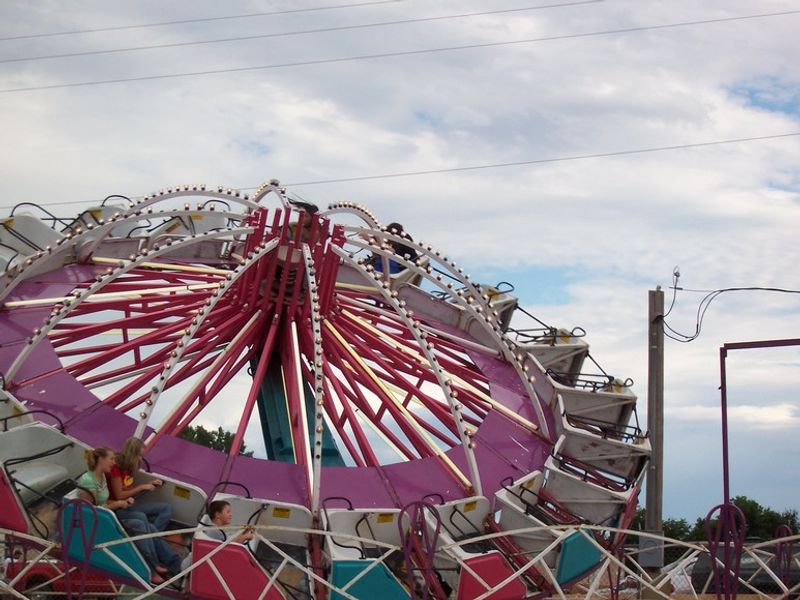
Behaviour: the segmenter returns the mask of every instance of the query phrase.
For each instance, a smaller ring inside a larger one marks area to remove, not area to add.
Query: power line
[[[789,133],[755,137],[730,139],[696,143],[599,153],[520,161],[428,170],[353,177],[288,183],[289,186],[306,186],[394,178],[478,170],[573,161],[660,152],[683,149],[706,147],[763,140],[784,138],[800,136],[800,132]],[[256,189],[254,188],[241,188],[245,189]]]
[[[299,13],[333,10],[366,6],[388,4],[402,2],[406,0],[375,0],[365,2],[336,5],[253,13],[203,18],[189,19],[159,22],[134,25],[117,26],[79,30],[20,35],[0,38],[0,41],[6,41],[92,33],[116,31],[174,25],[249,18]]]
[[[771,287],[747,286],[749,287],[732,287],[713,290],[708,293],[700,300],[696,313],[695,331],[690,334],[684,334],[671,327],[666,321],[666,314],[664,317],[665,335],[672,340],[682,343],[688,343],[693,341],[699,337],[701,333],[705,315],[712,302],[723,293],[743,291],[759,291],[774,292],[788,294],[800,294],[800,290]],[[679,274],[673,276],[673,295],[672,304],[667,314],[671,311],[675,303],[677,291],[681,289],[677,285]]]
[[[553,36],[498,42],[491,42],[416,50],[341,57],[246,67],[239,67],[180,73],[100,80],[26,87],[0,89],[0,93],[8,93],[82,87],[109,84],[158,80],[243,72],[326,64],[340,63],[383,58],[420,55],[424,54],[513,45],[560,40],[624,34],[636,32],[660,30],[690,26],[799,14],[800,10],[778,12],[666,24]]]
[[[174,48],[191,46],[234,42],[331,32],[365,29],[377,27],[401,25],[454,19],[481,16],[515,13],[553,8],[568,7],[589,4],[594,4],[606,0],[581,0],[576,2],[572,2],[507,9],[465,13],[428,17],[413,18],[398,20],[310,29],[204,40],[179,42],[110,49],[15,58],[0,60],[0,64],[66,58],[133,52],[145,50]]]
[[[743,138],[720,140],[696,143],[635,149],[612,152],[578,155],[523,161],[478,165],[430,170],[362,176],[343,178],[305,181],[286,183],[287,186],[306,186],[405,177],[488,169],[576,161],[597,158],[606,158],[693,148],[717,146],[722,145],[800,136],[800,131],[789,133]],[[86,200],[82,201],[56,202],[41,205],[48,206],[98,203],[102,200]],[[235,188],[241,191],[257,190],[257,186]],[[13,209],[14,205],[0,206],[0,210]]]

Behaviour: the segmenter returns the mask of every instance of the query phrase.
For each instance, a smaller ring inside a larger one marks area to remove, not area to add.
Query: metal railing
[[[713,578],[698,578],[696,571],[701,561],[710,562],[706,543],[679,541],[644,532],[581,524],[524,528],[487,534],[467,540],[441,544],[436,549],[437,567],[447,571],[449,565],[471,575],[484,590],[475,600],[482,600],[500,591],[532,568],[537,569],[552,586],[549,597],[580,599],[636,597],[645,592],[652,597],[669,599],[675,596],[698,599],[704,594],[713,594]],[[279,578],[288,567],[301,571],[308,580],[310,593],[315,598],[312,584],[319,583],[329,594],[334,593],[349,600],[357,600],[348,590],[375,569],[386,564],[387,559],[402,548],[381,541],[338,532],[275,526],[255,526],[255,538],[279,556],[280,564],[267,572],[267,589],[281,585]],[[367,543],[381,548],[382,553],[344,585],[335,585],[316,572],[314,568],[292,556],[270,537],[277,532],[291,532],[324,538],[333,536],[359,544]],[[197,527],[124,538],[95,545],[93,550],[103,552],[136,582],[139,586],[110,584],[116,586],[106,591],[85,592],[93,597],[109,596],[141,599],[154,597],[164,590],[178,590],[191,572],[204,565],[209,565],[218,583],[230,598],[234,600],[230,584],[214,564],[214,557],[234,542],[232,535],[184,570],[157,585],[145,581],[111,551],[114,546],[143,539],[215,529],[236,533],[242,530],[241,524],[222,527]],[[0,553],[5,557],[13,546],[25,548],[24,566],[10,579],[0,578],[0,595],[26,600],[33,597],[64,597],[63,593],[51,591],[54,583],[68,575],[63,568],[54,576],[27,589],[21,585],[38,564],[55,565],[54,558],[60,554],[58,543],[26,534],[0,529]],[[800,542],[800,534],[775,540],[744,545],[741,560],[754,564],[754,569],[738,576],[739,591],[760,598],[785,598],[800,595],[800,583],[779,572],[776,549]],[[537,552],[524,553],[524,560],[501,581],[490,585],[468,564],[461,546],[479,541],[491,544],[499,538],[532,536],[544,532],[553,537],[553,541]],[[573,539],[577,532],[596,550],[598,560],[586,574],[566,585],[559,582],[554,571],[545,561],[547,555],[563,550],[566,539]],[[680,553],[679,558],[656,573],[639,565],[636,538],[648,538],[647,552],[659,547]],[[627,536],[629,545],[620,552],[604,547],[597,539],[597,533]],[[800,571],[800,557],[792,556],[794,567]],[[16,559],[6,559],[7,566]]]

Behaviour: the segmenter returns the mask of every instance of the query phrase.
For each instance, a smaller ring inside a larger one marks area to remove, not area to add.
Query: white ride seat
[[[23,213],[6,219],[0,222],[0,243],[17,250],[24,255],[30,255],[49,246],[54,246],[63,236],[41,220],[31,215]]]
[[[560,468],[560,463],[551,455],[545,462],[545,482],[542,488],[561,505],[575,515],[580,517],[593,524],[601,525],[616,526],[632,494],[636,492],[635,487],[625,491],[613,491],[585,480],[572,473],[566,472]],[[563,435],[555,445],[553,454],[557,456],[562,453],[565,439]]]
[[[625,481],[629,486],[644,474],[643,466],[647,461],[651,451],[649,439],[638,430],[631,428],[621,428],[615,424],[609,424],[589,419],[576,419],[567,412],[564,406],[563,398],[559,394],[558,401],[558,409],[561,416],[560,432],[565,438],[560,450],[565,454],[597,469]]]
[[[552,405],[556,404],[559,394],[562,398],[565,411],[569,414],[578,417],[590,418],[620,426],[625,426],[629,422],[636,404],[636,395],[618,379],[599,390],[577,389],[554,382],[553,386],[556,397],[552,398]]]
[[[538,502],[538,493],[543,483],[544,479],[542,472],[537,470],[513,482],[509,487],[498,490],[495,495],[495,509],[500,511],[499,526],[505,531],[512,531],[516,530],[541,527],[541,530],[518,533],[511,536],[513,541],[526,554],[526,559],[530,560],[548,548],[557,539],[558,534],[546,529],[547,524],[532,514],[533,509]],[[558,555],[558,546],[545,554],[542,558],[543,562],[550,567],[556,567]]]
[[[43,462],[27,463],[14,468],[9,472],[24,503],[28,504],[38,499],[64,481],[70,477],[66,467],[55,463],[41,461]]]
[[[342,508],[326,509],[323,514],[325,527],[328,531],[363,538],[359,540],[333,535],[326,537],[326,548],[332,560],[344,560],[348,559],[357,560],[363,558],[376,558],[386,552],[388,548],[379,544],[370,544],[366,539],[398,547],[401,543],[398,525],[399,510],[395,509],[368,510],[362,509],[351,510]]]

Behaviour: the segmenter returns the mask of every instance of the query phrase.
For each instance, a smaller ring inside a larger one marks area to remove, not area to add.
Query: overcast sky
[[[336,0],[226,2],[6,1],[0,4],[0,38],[0,58],[0,157],[3,207],[27,200],[51,205],[60,216],[74,213],[78,205],[113,193],[136,196],[175,184],[201,182],[249,189],[274,176],[320,206],[345,198],[369,205],[384,221],[401,220],[414,237],[437,245],[486,282],[513,281],[524,306],[553,325],[586,328],[593,354],[608,372],[633,379],[643,406],[647,387],[647,290],[670,285],[674,265],[680,265],[682,286],[696,290],[755,285],[799,290],[800,136],[604,157],[319,185],[314,181],[547,160],[800,133],[800,77],[797,70],[800,3],[787,0],[611,0],[592,2],[541,0],[405,0],[334,9],[44,37],[22,36],[337,5]],[[728,341],[798,337],[799,295],[757,292],[723,294],[709,308],[699,340],[689,344],[667,343],[665,516],[695,518],[721,500],[718,347]],[[800,465],[799,348],[732,353],[729,364],[732,490],[778,509],[796,508]],[[22,61],[33,57],[406,21],[417,22],[167,48]],[[700,293],[682,291],[667,322],[679,331],[693,332]],[[143,80],[80,86],[70,84],[133,78]],[[475,45],[483,47],[412,54],[407,52]],[[337,59],[399,53],[404,55],[331,62]],[[151,78],[232,69],[227,73]]]

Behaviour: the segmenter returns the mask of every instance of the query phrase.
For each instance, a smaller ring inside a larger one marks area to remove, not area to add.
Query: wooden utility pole
[[[664,380],[664,293],[658,285],[656,290],[649,290],[648,365],[648,428],[651,447],[651,455],[646,480],[645,531],[662,533],[663,528],[662,520],[663,500],[663,429],[664,423],[663,402]]]

